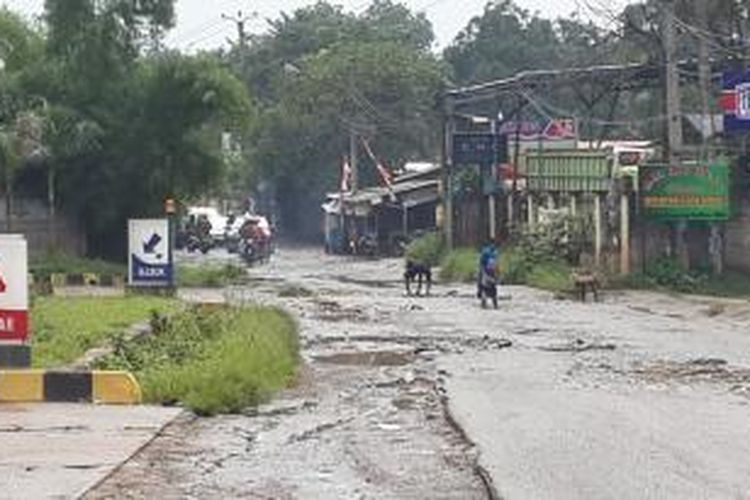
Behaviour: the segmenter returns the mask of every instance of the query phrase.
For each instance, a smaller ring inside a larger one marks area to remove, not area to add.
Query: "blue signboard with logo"
[[[167,287],[173,285],[174,270],[171,247],[169,224],[168,219],[140,219],[129,221],[129,285],[136,287]]]
[[[720,105],[724,114],[724,130],[727,132],[745,132],[750,131],[750,71],[730,71],[723,74],[723,89],[720,101]]]
[[[453,146],[452,157],[454,165],[490,165],[507,162],[507,136],[490,133],[455,133],[453,136]]]

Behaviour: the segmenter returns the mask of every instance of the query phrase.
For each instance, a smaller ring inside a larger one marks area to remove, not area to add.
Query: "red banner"
[[[18,340],[23,341],[27,340],[29,332],[29,324],[27,311],[18,311],[0,310],[0,340]]]

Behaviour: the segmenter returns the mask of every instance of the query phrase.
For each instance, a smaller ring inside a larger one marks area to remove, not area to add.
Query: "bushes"
[[[38,280],[48,279],[51,274],[61,273],[66,274],[75,274],[92,273],[96,274],[126,276],[127,274],[127,266],[123,264],[100,260],[74,257],[55,251],[46,253],[43,257],[33,258],[30,263],[30,271]]]
[[[447,254],[441,262],[440,275],[441,280],[452,281],[471,282],[477,280],[479,254],[476,250],[468,248],[464,248],[455,250]]]
[[[413,262],[433,267],[439,265],[445,249],[442,234],[435,232],[424,235],[409,244],[406,250],[406,258]]]
[[[233,264],[217,265],[204,264],[197,266],[192,266],[184,265],[178,266],[176,276],[178,287],[195,287],[218,288],[237,283],[242,281],[247,275],[245,268]]]
[[[149,402],[170,404],[181,402],[199,414],[207,415],[236,412],[265,400],[275,391],[286,387],[296,374],[299,348],[296,325],[289,315],[277,309],[258,307],[246,309],[227,308],[212,312],[196,309],[182,314],[167,322],[153,322],[161,325],[152,335],[137,341],[119,343],[115,354],[100,362],[100,368],[129,370],[135,372],[143,388],[145,400]]]

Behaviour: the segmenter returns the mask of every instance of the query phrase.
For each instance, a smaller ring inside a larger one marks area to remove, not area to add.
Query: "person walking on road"
[[[479,261],[477,276],[477,297],[482,298],[482,279],[484,271],[490,263],[497,263],[498,259],[498,250],[494,241],[489,239],[481,251]]]

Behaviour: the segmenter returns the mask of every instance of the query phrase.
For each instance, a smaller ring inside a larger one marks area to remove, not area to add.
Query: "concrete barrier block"
[[[130,405],[142,403],[142,394],[141,389],[137,381],[133,375],[127,372],[103,371],[93,371],[93,401],[97,403]]]
[[[17,402],[38,402],[44,400],[44,371],[38,370],[8,370],[4,371],[0,371],[0,403]]]

